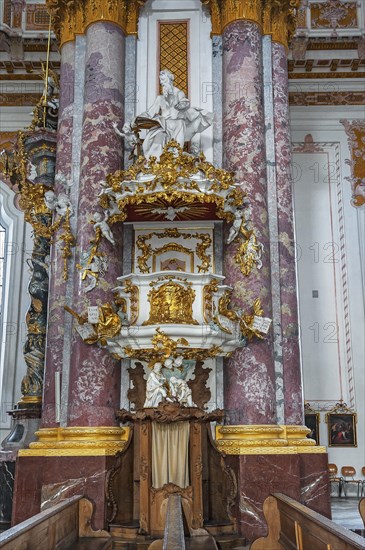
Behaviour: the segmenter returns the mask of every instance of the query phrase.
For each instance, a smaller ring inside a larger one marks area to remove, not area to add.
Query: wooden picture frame
[[[316,445],[319,445],[319,427],[320,417],[319,413],[311,412],[306,412],[305,415],[305,426],[312,431],[305,437],[316,440]]]
[[[351,413],[335,412],[326,414],[326,419],[328,426],[328,446],[333,447],[357,447],[356,427],[357,417],[356,413]]]

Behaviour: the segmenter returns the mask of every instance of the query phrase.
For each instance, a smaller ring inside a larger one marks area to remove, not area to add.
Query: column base
[[[15,477],[12,516],[12,525],[16,525],[66,498],[76,495],[83,495],[91,500],[95,506],[95,511],[92,521],[92,529],[105,529],[107,510],[107,502],[105,494],[106,479],[116,463],[116,458],[112,456],[87,456],[82,456],[56,456],[21,456],[17,458]]]
[[[276,454],[266,455],[230,456],[226,458],[227,463],[233,470],[237,477],[238,494],[235,506],[235,515],[239,533],[251,542],[267,534],[267,526],[263,511],[263,503],[269,494],[281,493],[291,497],[330,519],[330,493],[327,472],[327,454],[310,455],[306,454]]]
[[[24,449],[19,451],[19,456],[24,457],[37,456],[41,457],[54,456],[113,456],[123,449],[127,442],[129,437],[130,427],[69,427],[63,428],[59,427],[57,428],[42,428],[35,433],[39,441],[34,442],[29,445],[29,449]]]
[[[257,455],[282,454],[286,455],[307,453],[314,454],[323,454],[327,452],[325,447],[321,446],[317,446],[315,441],[306,437],[310,431],[306,426],[264,425],[225,425],[216,427],[216,445],[218,450],[227,455]]]

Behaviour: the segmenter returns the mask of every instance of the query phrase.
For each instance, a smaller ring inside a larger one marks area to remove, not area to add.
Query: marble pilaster
[[[97,196],[108,173],[121,169],[122,143],[112,128],[112,122],[117,121],[123,126],[124,118],[124,69],[125,39],[123,31],[118,27],[110,23],[97,22],[88,27],[86,34],[85,77],[80,180],[76,237],[76,264],[80,264],[82,255],[90,249],[90,242],[95,236],[93,226],[90,222],[93,214],[97,211]],[[116,424],[115,411],[119,406],[120,390],[120,362],[115,359],[106,351],[94,346],[89,347],[75,334],[71,344],[71,356],[69,382],[69,401],[67,422],[69,426],[107,426]],[[122,273],[122,238],[114,229],[114,236],[117,243],[115,248],[103,238],[98,252],[105,254],[108,259],[108,270],[101,278],[98,285],[89,293],[85,294],[85,283],[81,277],[81,271],[75,270],[73,305],[74,310],[84,312],[87,305],[99,305],[111,300],[112,296],[111,290],[115,285],[117,276]]]
[[[279,43],[273,41],[272,48],[274,124],[275,140],[277,207],[280,294],[282,342],[283,379],[285,400],[284,405],[285,424],[304,424],[303,399],[298,328],[298,315],[296,281],[296,267],[293,213],[293,200],[291,170],[291,147],[289,117],[287,59],[285,47]]]
[[[65,314],[64,307],[67,284],[63,276],[63,260],[56,245],[53,245],[51,251],[49,296],[46,357],[43,396],[42,427],[55,426],[55,393],[54,386],[55,372],[62,372],[63,358],[63,345],[67,328],[65,324]],[[61,53],[61,72],[60,79],[61,83],[58,127],[57,138],[56,177],[62,174],[69,182],[72,177],[72,143],[74,94],[75,56],[75,45],[72,41],[63,46]],[[56,194],[64,190],[61,184],[56,179],[54,190]],[[74,188],[70,196],[72,203],[76,200]]]
[[[271,283],[272,307],[273,337],[275,372],[276,406],[277,423],[285,425],[284,400],[283,364],[282,357],[282,335],[281,318],[279,260],[278,231],[278,217],[276,175],[275,138],[273,96],[272,67],[272,43],[271,36],[267,35],[263,37],[263,55],[264,89],[265,132],[268,208],[270,239]]]
[[[132,122],[136,115],[136,109],[138,109],[138,98],[136,66],[137,54],[137,37],[133,35],[128,35],[125,40],[125,122]],[[130,163],[129,157],[132,151],[127,142],[124,142],[124,166],[128,166]]]
[[[243,274],[233,258],[239,243],[235,241],[226,248],[225,267],[226,282],[234,288],[233,305],[249,311],[255,299],[260,298],[265,311],[266,316],[272,317],[271,294],[269,235],[267,204],[265,149],[265,127],[263,103],[262,39],[259,26],[253,22],[240,20],[229,24],[223,33],[223,164],[226,169],[234,171],[236,179],[247,193],[252,203],[252,218],[258,240],[264,244],[263,264],[260,270],[255,267],[247,278]],[[226,422],[230,424],[268,424],[276,422],[275,399],[275,377],[272,342],[271,334],[265,341],[253,341],[245,348],[236,352],[227,362],[225,369],[225,400]]]
[[[79,188],[81,157],[82,129],[83,113],[84,81],[84,71],[75,71],[74,83],[73,110],[72,154],[72,168],[71,175],[74,212],[70,219],[70,223],[73,235],[76,235],[78,214],[77,207],[79,192]],[[61,397],[60,426],[67,426],[68,396],[72,333],[72,322],[65,322],[65,336],[63,342],[63,358],[61,384]],[[85,63],[86,40],[84,36],[77,36],[75,42],[75,67],[84,67]],[[73,299],[74,277],[69,277],[67,281],[65,300],[66,304],[71,304]],[[74,252],[69,260],[68,267],[70,273],[75,273],[76,269],[75,255]]]
[[[209,90],[207,87],[206,93],[210,92],[213,97],[213,111],[214,115],[213,124],[213,164],[218,167],[222,167],[222,38],[219,34],[212,36],[212,70],[213,80]]]

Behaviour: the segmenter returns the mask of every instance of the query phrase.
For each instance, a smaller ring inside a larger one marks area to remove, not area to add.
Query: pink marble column
[[[264,114],[263,97],[262,42],[259,26],[251,21],[235,21],[226,27],[223,34],[223,151],[225,168],[234,171],[236,181],[241,183],[243,190],[247,192],[252,204],[253,220],[258,240],[264,244],[263,265],[259,271],[255,266],[248,278],[242,274],[234,259],[238,244],[238,238],[226,248],[225,267],[226,282],[234,288],[233,305],[246,311],[250,309],[255,299],[260,297],[266,316],[271,317],[271,297],[269,235],[267,205]],[[254,340],[245,348],[236,352],[226,363],[224,374],[224,398],[226,414],[226,422],[232,424],[268,424],[276,422],[275,403],[275,379],[272,339],[271,332],[265,341]]]
[[[293,220],[293,200],[291,170],[291,144],[289,114],[287,58],[285,47],[280,43],[272,42],[273,70],[273,101],[275,144],[278,228],[279,254],[280,300],[281,305],[282,349],[285,424],[304,424],[302,383],[298,329],[298,315],[296,281],[295,246]]]
[[[48,427],[55,426],[55,392],[54,387],[55,371],[62,372],[65,323],[65,309],[66,283],[63,277],[63,260],[56,246],[52,246],[49,278],[50,276],[49,293],[47,337],[46,359],[44,381],[42,413],[42,427]],[[56,174],[63,174],[70,182],[72,175],[72,146],[74,99],[75,42],[68,42],[62,47],[61,56],[61,67],[60,80],[61,84],[57,140]],[[56,180],[54,188],[56,194],[65,190]]]
[[[81,166],[77,220],[76,264],[80,262],[81,254],[87,251],[94,236],[93,226],[89,223],[94,213],[99,210],[97,196],[107,175],[121,168],[122,150],[122,142],[112,129],[112,122],[117,121],[123,126],[124,112],[124,54],[125,38],[122,30],[113,24],[97,22],[89,27],[86,35],[85,80],[81,158]],[[119,406],[120,384],[120,362],[114,358],[105,350],[85,344],[75,333],[72,343],[69,383],[68,426],[99,426],[118,425],[115,419],[115,411]],[[116,284],[116,279],[122,272],[122,260],[121,235],[114,229],[114,235],[117,245],[114,247],[103,238],[99,252],[107,254],[109,264],[107,272],[100,280],[99,285],[89,293],[84,292],[86,284],[81,278],[81,271],[75,270],[74,291],[72,307],[77,311],[84,311],[88,305],[96,305],[105,303],[113,298],[111,290]]]

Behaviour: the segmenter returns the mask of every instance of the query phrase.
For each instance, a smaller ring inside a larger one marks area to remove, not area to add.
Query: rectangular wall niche
[[[188,60],[189,51],[188,50],[189,22],[180,20],[178,21],[169,21],[165,22],[159,21],[159,71],[163,69],[168,69],[174,74],[175,78],[174,85],[183,90],[187,98],[189,94],[189,84],[188,71],[189,67]]]

